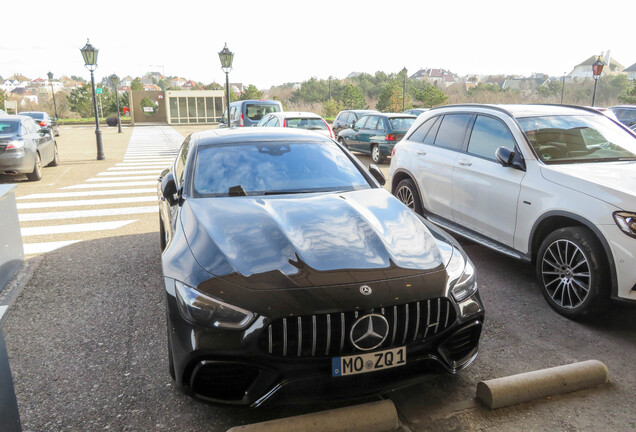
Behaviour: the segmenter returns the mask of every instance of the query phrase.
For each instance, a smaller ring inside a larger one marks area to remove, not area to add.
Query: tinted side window
[[[471,115],[467,114],[448,114],[444,116],[435,140],[435,145],[455,150],[461,150],[464,140],[466,129],[471,119]]]
[[[184,169],[186,161],[189,148],[190,140],[188,136],[182,145],[181,150],[178,157],[175,162],[174,172],[175,178],[177,180],[178,188],[182,184],[184,176]]]
[[[424,143],[427,144],[433,145],[442,120],[442,116],[438,116],[440,117],[436,117],[435,123],[433,125],[426,135],[424,139]]]
[[[431,128],[438,117],[433,117],[425,121],[422,125],[421,125],[410,135],[408,139],[412,141],[423,142],[424,138]]]
[[[496,160],[495,153],[499,147],[504,146],[514,151],[515,146],[515,142],[508,128],[499,120],[482,115],[478,116],[472,131],[468,147],[468,153],[487,158],[492,160]]]

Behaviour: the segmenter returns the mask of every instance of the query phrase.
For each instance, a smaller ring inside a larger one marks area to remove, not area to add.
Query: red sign
[[[158,95],[157,96],[158,99],[163,99],[164,97],[164,95],[162,94],[160,94]]]

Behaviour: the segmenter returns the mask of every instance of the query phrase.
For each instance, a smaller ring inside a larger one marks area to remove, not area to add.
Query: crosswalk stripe
[[[125,166],[116,166],[108,168],[107,171],[124,171],[129,170],[144,171],[160,171],[166,168],[168,165],[156,165],[151,166],[143,165],[127,165]]]
[[[147,174],[154,174],[155,176],[161,173],[162,169],[155,169],[151,170],[145,170],[123,171],[108,171],[102,172],[97,174],[97,176],[111,176],[124,175]]]
[[[97,183],[87,184],[81,184],[69,186],[60,188],[64,190],[71,189],[85,189],[100,188],[117,187],[138,186],[142,186],[155,185],[158,183],[156,179],[151,181],[145,181],[123,182]]]
[[[25,222],[36,221],[53,220],[107,216],[151,213],[158,212],[158,206],[147,206],[145,207],[109,208],[105,209],[85,210],[81,210],[57,212],[31,213],[23,214],[19,214],[19,222]]]
[[[23,246],[25,255],[30,255],[40,253],[50,252],[57,249],[79,242],[81,240],[72,240],[68,241],[46,242],[39,243],[25,244]]]
[[[109,198],[105,199],[83,200],[57,201],[51,201],[27,203],[17,203],[17,209],[26,209],[49,208],[61,207],[84,206],[106,205],[117,204],[127,204],[143,202],[152,202],[158,200],[157,196],[142,196],[138,197],[131,197]]]
[[[27,228],[21,228],[22,237],[25,237],[39,235],[45,235],[69,233],[87,232],[109,230],[117,229],[129,224],[138,221],[136,220],[123,220],[121,221],[100,222],[94,223],[72,224],[48,226],[31,227]]]
[[[94,182],[113,181],[117,181],[132,180],[130,181],[138,180],[142,180],[157,179],[157,175],[151,175],[149,176],[129,176],[121,177],[99,178],[98,177],[87,179],[86,182]]]
[[[138,188],[136,189],[126,189],[108,190],[86,191],[63,192],[53,193],[46,193],[32,194],[19,197],[16,197],[17,200],[44,199],[69,198],[92,196],[117,195],[130,194],[151,193],[156,192],[156,188]]]

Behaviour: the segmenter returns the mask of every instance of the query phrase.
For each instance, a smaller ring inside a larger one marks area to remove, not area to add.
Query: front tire
[[[33,172],[29,173],[27,173],[27,177],[29,181],[37,181],[41,180],[42,176],[42,165],[41,158],[39,152],[36,152],[36,156],[35,161],[34,168]]]
[[[409,208],[415,212],[421,215],[423,214],[423,207],[421,203],[417,189],[413,181],[409,178],[401,181],[400,182],[395,190],[395,196],[404,204]]]
[[[377,164],[381,163],[384,161],[384,157],[381,153],[380,148],[378,144],[374,144],[371,148],[371,157],[373,162]]]
[[[605,310],[609,305],[609,284],[610,278],[606,255],[600,241],[589,229],[582,227],[568,227],[558,229],[547,236],[542,243],[537,256],[536,268],[537,276],[543,295],[550,306],[556,311],[562,315],[572,319],[578,319],[597,314]]]

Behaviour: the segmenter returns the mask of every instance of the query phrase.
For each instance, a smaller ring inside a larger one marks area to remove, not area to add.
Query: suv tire
[[[418,214],[423,215],[423,207],[421,203],[417,189],[413,181],[409,178],[401,181],[396,187],[394,195],[404,204],[412,210]]]
[[[609,277],[609,273],[604,250],[599,240],[589,229],[582,227],[559,228],[547,236],[542,243],[537,256],[536,265],[537,276],[543,295],[550,306],[560,314],[572,319],[578,319],[597,314],[605,310],[609,305],[609,294],[607,290]]]

